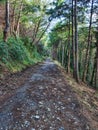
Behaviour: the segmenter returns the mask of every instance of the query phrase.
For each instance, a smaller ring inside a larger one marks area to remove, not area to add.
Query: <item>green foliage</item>
[[[57,58],[55,54],[55,59],[57,59],[65,68],[67,71],[68,62],[68,58],[69,50],[70,48],[70,72],[73,72],[73,62],[72,45],[72,27],[70,23],[70,40],[69,37],[69,27],[68,22],[67,24],[65,20],[65,23],[59,22],[54,26],[52,30],[49,34],[48,40],[47,42],[49,49],[50,47],[50,52],[52,52],[52,56],[53,58],[55,52],[57,54]],[[80,79],[82,79],[84,67],[85,57],[87,48],[88,36],[89,28],[86,26],[79,25],[81,26],[78,29],[78,44],[79,54],[78,52],[79,60],[79,75]],[[96,43],[95,34],[95,28],[92,28],[91,33],[91,42],[89,56],[90,57],[89,62],[86,78],[87,83],[91,84],[90,83],[92,75],[92,71],[93,71],[95,57],[96,51],[96,45],[95,41]],[[69,40],[70,42],[70,47],[69,44]],[[97,34],[96,37],[97,39]]]
[[[3,61],[1,62],[6,63],[9,58],[8,45],[6,44],[2,41],[0,43],[0,61]]]
[[[6,43],[2,41],[0,41],[0,64],[3,64],[1,63],[5,64],[6,67],[12,71],[15,71],[20,70],[25,67],[32,64],[42,60],[42,55],[41,55],[38,53],[36,48],[34,47],[30,50],[29,51],[28,46],[26,46],[22,40],[18,38],[18,39],[13,38],[15,37],[11,37],[7,40],[9,41]],[[30,43],[26,44],[29,45],[30,45]]]
[[[54,43],[57,47],[60,43],[66,44],[64,43],[68,43],[69,32],[68,29],[68,25],[64,23],[63,24],[60,22],[59,21],[56,25],[55,27],[54,25],[54,27],[50,33],[49,36],[49,44],[48,45],[49,47],[54,46]],[[66,30],[68,31],[65,31]]]
[[[26,48],[23,44],[23,42],[19,39],[15,40],[17,39],[11,38],[8,40],[9,48],[10,46],[9,51],[9,53],[12,60],[16,60],[20,62],[23,62],[24,60],[28,60],[28,54],[27,56],[28,52]]]

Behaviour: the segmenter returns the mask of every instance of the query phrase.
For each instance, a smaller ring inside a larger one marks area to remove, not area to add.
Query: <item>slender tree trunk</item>
[[[80,50],[79,55],[79,70],[80,78],[82,78],[82,68],[83,70],[82,66],[83,68],[82,63],[82,59],[83,55],[82,52],[81,54],[82,50]]]
[[[72,52],[73,64],[73,77],[75,77],[75,48],[74,35],[74,9],[73,0],[72,1]]]
[[[68,48],[68,63],[67,68],[67,72],[70,73],[70,50],[71,52],[70,47],[71,49],[70,44],[70,15],[69,18],[69,34],[68,43],[69,41]]]
[[[89,81],[90,81],[91,76],[90,78],[91,75],[91,71],[90,68],[92,64],[91,65],[93,52],[92,43],[93,45],[92,40],[92,34],[91,36],[91,41],[89,54],[89,59],[87,69],[87,73],[86,80]]]
[[[61,55],[62,45],[60,41],[59,51],[59,55],[60,59],[59,58],[60,64],[62,60]]]
[[[94,77],[95,73],[96,62],[95,61],[94,65],[91,78],[91,82],[90,82],[93,87],[94,78],[95,76]]]
[[[33,43],[35,38],[36,28],[37,28],[36,23],[33,29],[33,33],[32,31],[33,35],[32,38],[32,42],[30,43]]]
[[[52,47],[52,56],[53,60],[57,60],[57,50],[58,46],[54,45]]]
[[[59,46],[57,49],[57,61],[59,61]]]
[[[65,67],[67,71],[68,61],[68,44],[68,43],[64,45],[66,45],[65,48]]]
[[[95,80],[95,86],[97,90],[98,88],[98,31],[97,29],[96,36],[96,67]]]
[[[16,0],[15,3],[12,4],[14,4],[12,9],[12,13],[11,24],[12,22],[10,29],[11,33],[10,31],[11,35],[14,34],[15,21],[15,16],[16,4]]]
[[[5,11],[5,23],[4,36],[3,38],[6,43],[7,41],[9,29],[9,0],[6,0]]]
[[[84,68],[82,80],[85,81],[86,80],[87,70],[89,59],[89,55],[91,40],[90,42],[91,36],[91,30],[92,20],[93,10],[93,6],[94,0],[92,0],[91,9],[90,21],[89,28],[88,41],[87,49],[84,63]]]
[[[75,0],[75,6],[74,13],[75,27],[75,78],[78,83],[79,81],[79,73],[78,60],[78,38],[77,25],[77,0]]]
[[[38,31],[40,26],[41,20],[39,20],[37,26],[36,25],[35,29],[32,42],[34,44]]]
[[[98,88],[98,47],[97,45],[97,49],[96,58],[96,68],[95,81],[95,86],[97,90]]]
[[[64,45],[62,45],[62,67],[64,64]]]
[[[20,9],[19,12],[18,17],[16,23],[15,33],[16,37],[19,36],[19,24],[21,16],[21,12],[23,7],[23,3],[22,0],[19,8]]]
[[[60,45],[59,43],[58,50],[58,59],[59,63],[61,58],[60,57]]]
[[[62,62],[61,63],[63,67],[63,44],[61,47],[62,52],[61,56],[62,54]]]
[[[68,75],[70,72],[70,50],[68,53],[68,60],[67,71]]]
[[[45,29],[42,33],[38,40],[35,42],[35,45],[37,45],[47,30],[50,25],[50,21],[49,23]]]

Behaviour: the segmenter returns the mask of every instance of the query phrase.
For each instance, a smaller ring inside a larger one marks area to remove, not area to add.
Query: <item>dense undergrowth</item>
[[[0,73],[3,73],[3,68],[6,68],[8,71],[13,72],[19,71],[26,67],[27,66],[31,65],[35,63],[39,62],[43,59],[43,55],[38,52],[36,47],[33,44],[32,47],[29,46],[30,44],[29,40],[25,40],[21,38],[19,38],[15,39],[14,37],[10,37],[7,42],[8,43],[3,42],[3,40],[0,40]]]

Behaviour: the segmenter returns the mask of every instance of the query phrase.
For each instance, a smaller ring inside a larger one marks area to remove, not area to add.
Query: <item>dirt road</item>
[[[5,100],[3,104],[0,104],[1,107],[0,112],[0,130],[92,130],[92,127],[91,129],[89,123],[86,118],[87,117],[84,117],[80,111],[82,109],[77,98],[72,90],[71,86],[68,85],[64,76],[61,72],[58,66],[51,61],[49,60],[48,60],[36,68],[32,74],[32,75],[28,80],[24,81],[24,83],[22,86],[15,90],[14,94],[7,99]]]

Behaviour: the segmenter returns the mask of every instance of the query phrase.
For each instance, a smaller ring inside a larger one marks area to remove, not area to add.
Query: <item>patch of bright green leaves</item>
[[[6,43],[2,41],[0,41],[0,64],[3,64],[1,63],[5,64],[5,65],[9,70],[14,71],[18,71],[24,68],[29,65],[36,63],[37,63],[37,62],[42,60],[42,56],[38,53],[36,48],[34,47],[30,49],[32,50],[28,49],[28,48],[22,40],[18,38],[19,39],[16,39],[12,37],[10,38],[9,38],[7,43]],[[27,43],[28,45],[30,44],[28,43]]]

